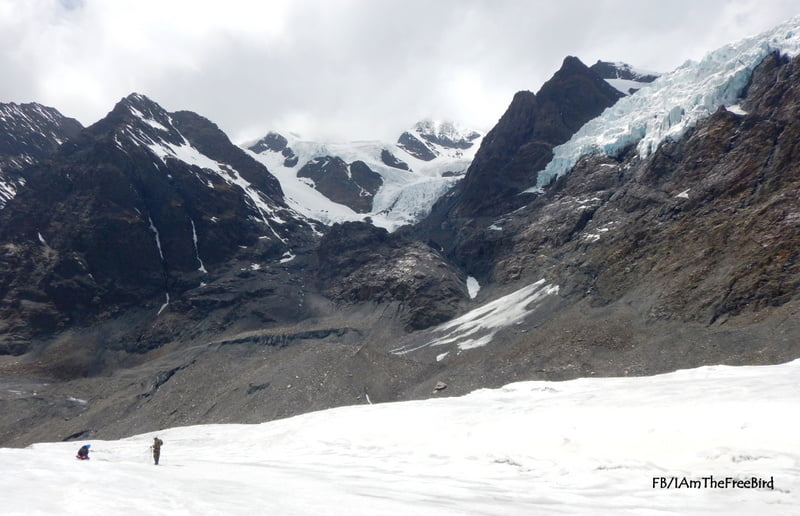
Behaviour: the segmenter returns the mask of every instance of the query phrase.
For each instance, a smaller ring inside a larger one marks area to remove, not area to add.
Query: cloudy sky
[[[295,131],[306,138],[336,140],[367,139],[393,140],[416,121],[425,117],[446,118],[479,129],[491,129],[517,90],[536,90],[557,70],[564,57],[573,54],[589,65],[600,59],[624,61],[643,69],[667,72],[726,43],[761,32],[800,13],[797,0],[548,0],[0,0],[0,102],[38,102],[54,107],[88,125],[103,117],[119,99],[134,91],[145,94],[170,111],[186,109],[200,113],[218,124],[237,144],[262,135],[269,130]]]

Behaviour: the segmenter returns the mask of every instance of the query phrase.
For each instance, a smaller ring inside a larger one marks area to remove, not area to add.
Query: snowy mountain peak
[[[118,148],[126,152],[133,147],[145,149],[158,159],[153,164],[163,164],[169,175],[169,162],[179,162],[188,167],[201,182],[211,188],[220,180],[230,185],[240,187],[249,199],[259,218],[266,221],[277,205],[282,205],[282,193],[278,182],[240,149],[232,144],[227,137],[216,125],[195,113],[187,112],[169,113],[157,103],[138,93],[133,93],[120,101],[106,120],[99,122],[100,127],[110,124],[109,129]]]
[[[416,158],[425,161],[430,161],[439,156],[447,156],[453,158],[462,157],[467,149],[471,149],[479,144],[483,134],[477,131],[466,129],[450,121],[439,121],[427,119],[419,122],[410,130],[403,133],[397,141],[397,146]]]
[[[472,147],[475,141],[481,137],[481,133],[473,130],[466,129],[450,121],[429,120],[419,121],[414,127],[414,132],[421,137],[430,143],[447,147],[451,147],[461,149],[466,149]]]
[[[642,70],[622,62],[611,62],[599,60],[589,68],[596,73],[612,86],[621,92],[627,95],[635,92],[652,82],[662,75],[661,73]]]
[[[169,114],[157,103],[142,95],[134,93],[122,100],[121,104],[127,108],[131,114],[135,116],[148,125],[156,129],[167,132],[172,124]]]
[[[145,96],[134,92],[120,101],[109,115],[110,121],[115,124],[116,138],[118,145],[123,146],[122,142],[126,138],[132,139],[136,144],[151,147],[165,143],[175,145],[185,145],[185,140],[174,126],[170,114],[158,104]]]
[[[19,104],[12,102],[0,104],[0,119],[5,123],[10,122],[13,120],[20,124],[26,123],[30,129],[34,129],[39,126],[41,121],[46,121],[58,123],[65,118],[54,108],[41,105],[37,103],[27,103]]]
[[[152,119],[156,117],[163,117],[167,112],[158,104],[144,95],[139,93],[133,92],[119,102],[122,105],[141,115],[146,112],[148,118]]]
[[[253,220],[261,223],[267,238],[276,238],[281,241],[285,240],[283,225],[290,221],[306,224],[303,217],[287,208],[279,181],[260,163],[242,149],[234,145],[218,127],[206,118],[190,111],[168,112],[161,106],[144,95],[133,93],[120,101],[106,118],[92,126],[92,130],[113,141],[114,146],[132,159],[147,161],[155,172],[166,177],[170,183],[179,182],[178,177],[191,178],[192,188],[200,186],[208,190],[201,194],[216,197],[226,192],[236,192],[237,200],[229,198],[223,202],[243,203]]]
[[[796,17],[768,31],[724,46],[708,54],[699,62],[689,61],[672,72],[665,74],[635,95],[625,97],[594,119],[585,124],[570,140],[554,149],[554,156],[543,172],[538,175],[537,186],[542,188],[554,177],[568,172],[582,156],[599,153],[613,157],[634,144],[641,158],[647,157],[666,139],[678,139],[700,120],[709,116],[721,106],[736,105],[747,86],[754,69],[770,53],[777,52],[793,57],[800,53],[800,17]]]
[[[0,209],[11,198],[15,196],[18,189],[24,182],[23,178],[19,175],[19,171],[52,154],[66,140],[78,134],[82,127],[78,121],[64,116],[55,109],[35,103],[18,104],[14,103],[0,103]]]
[[[632,66],[623,62],[612,62],[599,60],[593,65],[589,67],[605,79],[624,79],[647,83],[652,82],[663,74],[661,73],[643,70]]]
[[[276,153],[280,153],[284,158],[281,166],[289,168],[295,167],[298,163],[298,157],[289,145],[289,140],[284,136],[276,132],[271,131],[262,138],[254,142],[245,145],[244,147],[256,154],[260,154],[268,152]],[[300,139],[295,135],[289,134],[295,140]]]
[[[288,144],[287,138],[280,134],[272,131],[262,138],[247,146],[248,149],[256,153],[267,151],[279,152],[284,150]]]

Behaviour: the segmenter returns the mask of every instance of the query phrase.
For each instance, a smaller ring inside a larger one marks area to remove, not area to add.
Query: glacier
[[[698,62],[688,61],[672,72],[663,75],[631,96],[623,98],[596,118],[588,122],[567,142],[555,148],[553,158],[543,171],[539,173],[536,185],[527,191],[540,191],[556,177],[568,172],[582,156],[594,154],[603,154],[614,157],[634,144],[640,158],[646,158],[666,139],[678,139],[700,120],[710,115],[722,105],[735,109],[754,69],[768,54],[777,51],[792,58],[800,53],[800,15],[768,31],[724,46],[708,54]]]
[[[416,223],[429,213],[434,203],[461,179],[471,163],[483,137],[482,133],[466,129],[452,122],[424,120],[408,131],[429,146],[436,155],[435,159],[426,161],[413,156],[397,144],[379,141],[327,142],[308,141],[293,133],[281,134],[298,159],[298,166],[285,166],[285,157],[278,151],[254,152],[248,149],[256,142],[245,142],[240,145],[249,155],[266,166],[280,182],[288,204],[292,209],[308,218],[329,225],[336,223],[369,219],[372,224],[392,232],[404,225]],[[348,163],[362,161],[382,177],[383,184],[374,197],[372,210],[367,213],[357,213],[347,206],[332,201],[316,190],[310,179],[297,177],[297,170],[310,161],[335,155]],[[470,148],[450,148],[424,138],[424,133],[442,140],[458,141],[474,134]],[[382,162],[381,152],[387,150],[407,164],[411,170],[396,169]]]

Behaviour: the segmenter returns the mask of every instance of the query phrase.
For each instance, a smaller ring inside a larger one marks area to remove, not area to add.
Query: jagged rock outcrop
[[[50,155],[65,141],[75,136],[83,127],[76,119],[66,117],[54,108],[34,103],[21,104],[11,103],[0,103],[0,170],[20,169]]]
[[[618,63],[599,60],[594,64],[588,67],[604,79],[621,79],[645,83],[650,83],[657,79],[660,75],[650,72],[643,72],[635,69],[629,65],[624,63]]]
[[[408,164],[394,156],[390,151],[386,149],[382,149],[381,154],[381,160],[385,165],[402,170],[409,170]]]
[[[297,177],[311,179],[315,188],[327,197],[335,202],[349,207],[358,213],[366,213],[372,210],[372,200],[375,194],[383,183],[382,177],[371,169],[362,161],[355,161],[349,164],[335,155],[312,159],[297,171]]]
[[[291,147],[288,146],[288,140],[283,136],[277,133],[271,132],[247,148],[257,154],[268,151],[275,152],[280,152],[285,159],[283,163],[285,167],[292,168],[298,164],[299,158]]]
[[[614,88],[626,95],[631,95],[637,92],[643,87],[656,80],[662,74],[639,70],[625,63],[617,62],[598,61],[589,68],[596,73],[610,84]]]
[[[517,206],[515,196],[536,184],[537,173],[551,160],[553,147],[565,142],[585,123],[616,102],[622,96],[575,57],[567,57],[559,71],[534,94],[525,90],[516,94],[509,107],[496,126],[488,133],[467,174],[457,190],[454,201],[454,216],[471,216],[502,213]]]
[[[398,138],[397,145],[409,154],[423,161],[430,161],[436,158],[437,154],[421,140],[410,132],[405,132]]]
[[[568,140],[581,126],[618,100],[622,95],[576,58],[568,57],[564,61],[560,70],[535,94],[525,91],[518,92],[496,126],[487,134],[463,180],[434,206],[430,216],[418,226],[423,238],[437,242],[456,263],[476,274],[481,274],[491,265],[487,246],[492,247],[493,238],[484,239],[482,231],[475,233],[476,227],[483,224],[481,218],[488,220],[493,216],[512,211],[530,202],[534,194],[521,193],[536,184],[537,175],[552,158],[552,148]]]
[[[256,153],[260,153],[266,151],[280,152],[287,148],[288,144],[288,140],[283,136],[277,133],[271,132],[247,148]]]
[[[334,300],[350,302],[400,303],[402,312],[402,318],[408,330],[418,330],[443,322],[453,317],[468,298],[464,281],[440,254],[425,244],[396,235],[391,235],[385,230],[362,222],[353,222],[334,225],[321,240],[317,253],[320,264],[319,278],[324,291]]]
[[[398,147],[420,160],[430,161],[441,155],[443,150],[463,150],[471,148],[482,135],[476,131],[459,129],[452,122],[436,122],[429,120],[424,120],[417,123],[412,130],[402,133],[397,142]]]
[[[21,104],[12,103],[4,104],[0,103],[0,209],[13,196],[24,181],[19,171],[45,158],[56,151],[63,142],[75,136],[83,128],[77,120],[66,117],[54,108],[44,106],[35,103]]]

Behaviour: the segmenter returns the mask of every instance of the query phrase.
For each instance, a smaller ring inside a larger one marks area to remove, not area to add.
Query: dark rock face
[[[283,163],[285,167],[292,168],[296,166],[299,162],[299,158],[292,149],[288,147],[282,151],[282,155],[286,158]]]
[[[386,165],[390,167],[395,168],[402,170],[409,170],[409,165],[396,157],[389,151],[386,149],[381,150],[381,161]]]
[[[256,153],[261,153],[267,151],[280,152],[287,148],[288,140],[283,136],[277,133],[271,132],[251,146],[248,149]]]
[[[317,251],[320,267],[320,278],[323,288],[332,299],[350,302],[401,303],[404,307],[402,318],[408,330],[422,329],[448,320],[454,316],[467,298],[464,280],[460,279],[457,271],[437,252],[420,242],[389,234],[386,230],[361,222],[335,224],[323,238]]]
[[[21,185],[23,180],[20,174],[20,170],[45,158],[55,152],[61,143],[75,136],[83,128],[78,121],[64,116],[55,109],[34,103],[26,104],[0,104],[0,207],[2,207]]]
[[[800,282],[797,248],[800,244],[796,199],[800,186],[799,156],[800,127],[794,114],[800,106],[800,60],[787,61],[775,55],[767,57],[756,71],[743,104],[748,114],[738,115],[721,108],[678,142],[666,142],[646,161],[627,155],[619,159],[585,157],[574,169],[522,209],[473,230],[458,249],[461,261],[473,263],[479,274],[498,283],[512,282],[524,278],[553,277],[562,287],[562,296],[573,299],[588,297],[596,307],[623,302],[636,303],[644,319],[711,324],[765,311],[797,300]]]
[[[397,145],[411,155],[423,161],[430,161],[436,158],[437,154],[423,142],[415,136],[409,132],[405,132],[398,138]]]
[[[187,112],[169,114],[147,98],[135,94],[122,100],[107,117],[64,144],[50,160],[25,170],[26,188],[9,203],[0,220],[0,318],[7,324],[8,352],[19,352],[16,336],[47,333],[75,323],[105,317],[125,307],[169,301],[199,282],[208,272],[239,253],[241,248],[259,247],[263,259],[278,260],[287,251],[286,238],[297,231],[268,220],[268,216],[280,215],[287,225],[302,226],[284,204],[279,183],[266,169],[229,141],[219,129],[203,117]],[[188,152],[188,162],[178,157]]]
[[[297,165],[299,158],[294,152],[292,148],[288,146],[288,140],[283,136],[277,133],[271,132],[247,149],[258,154],[269,151],[274,152],[279,152],[285,157],[284,166],[291,168]]]
[[[516,209],[494,215],[441,219],[415,227],[411,234],[419,240],[438,232],[444,243],[448,234],[455,234],[445,255],[488,288],[508,292],[541,280],[560,286],[559,291],[517,331],[506,329],[494,335],[491,346],[445,359],[451,379],[487,371],[502,371],[498,385],[512,377],[564,379],[578,376],[645,374],[709,364],[774,364],[800,356],[800,327],[796,315],[800,305],[799,231],[797,200],[800,183],[797,110],[800,106],[800,58],[789,60],[776,55],[767,57],[755,72],[742,104],[745,116],[721,108],[678,141],[666,141],[647,159],[638,158],[633,148],[617,157],[586,156],[569,172]],[[415,350],[406,356],[431,363],[453,348],[431,347],[434,330],[405,336],[401,350]]]
[[[623,96],[576,58],[568,57],[564,61],[560,70],[535,94],[525,91],[518,92],[496,126],[487,134],[463,180],[452,191],[437,202],[428,218],[418,226],[422,239],[434,241],[443,248],[448,256],[466,270],[480,275],[490,266],[491,258],[487,248],[493,248],[496,234],[485,240],[483,231],[475,232],[477,227],[483,225],[483,218],[489,219],[502,213],[510,212],[530,202],[533,195],[520,193],[536,183],[537,175],[552,158],[552,148],[568,140],[584,123],[600,114],[606,108]]]
[[[585,123],[616,102],[622,95],[610,86],[575,57],[567,57],[559,70],[535,95],[529,92],[518,92],[495,128],[488,133],[471,166],[456,193],[455,210],[457,215],[472,216],[487,213],[499,213],[513,207],[508,201],[525,189],[535,185],[537,173],[552,159],[552,148],[565,142]]]
[[[76,135],[83,127],[77,120],[66,117],[55,109],[34,103],[26,104],[0,103],[0,169],[20,169],[33,162],[41,160],[54,152],[60,144]]]
[[[278,180],[262,165],[248,156],[243,150],[232,144],[225,134],[213,123],[201,116],[189,111],[181,111],[172,114],[173,125],[199,152],[213,160],[231,167],[260,192],[268,197],[270,202],[283,206],[283,193]]]
[[[359,213],[366,213],[371,210],[373,197],[383,183],[381,176],[372,170],[362,161],[356,161],[348,165],[345,161],[338,157],[332,156],[313,159],[302,167],[297,173],[298,177],[311,179],[316,189],[333,201],[347,206]]]
[[[350,164],[350,171],[353,181],[363,189],[369,196],[373,196],[378,190],[383,183],[381,176],[369,168],[367,164],[362,161],[355,161]]]

